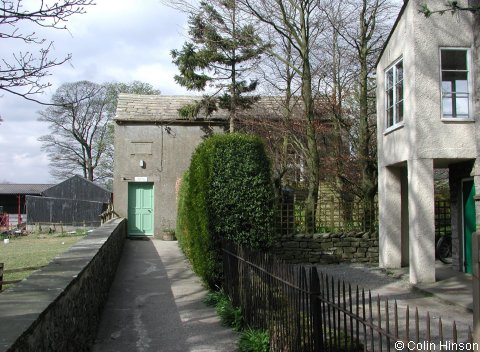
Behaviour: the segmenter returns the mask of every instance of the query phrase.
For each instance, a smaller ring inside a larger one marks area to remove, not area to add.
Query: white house
[[[448,168],[451,200],[454,267],[461,271],[469,272],[471,268],[471,235],[475,228],[475,206],[473,198],[475,194],[473,167],[479,152],[476,145],[479,138],[477,124],[479,112],[474,110],[473,45],[472,14],[463,11],[455,14],[433,15],[429,19],[419,12],[421,5],[426,3],[432,11],[444,7],[444,2],[436,0],[407,0],[403,6],[377,64],[377,106],[379,193],[379,265],[385,268],[397,268],[408,265],[411,283],[435,281],[435,226],[434,203],[434,168]],[[468,5],[468,0],[460,0],[459,5]]]

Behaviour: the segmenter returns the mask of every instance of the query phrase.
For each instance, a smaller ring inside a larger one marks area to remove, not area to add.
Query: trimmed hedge
[[[274,194],[270,176],[270,165],[261,140],[253,135],[235,134],[216,135],[208,139],[198,146],[192,157],[190,168],[184,177],[179,194],[177,229],[177,236],[184,252],[190,260],[195,272],[213,289],[222,282],[222,266],[220,248],[221,238],[226,238],[240,244],[249,246],[256,249],[265,249],[271,246],[273,238]]]

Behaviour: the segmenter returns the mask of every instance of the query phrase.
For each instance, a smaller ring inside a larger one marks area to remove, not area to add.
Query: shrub
[[[270,177],[269,163],[261,140],[257,137],[240,134],[223,134],[211,137],[198,146],[192,157],[191,164],[180,188],[179,197],[177,227],[177,235],[183,250],[191,262],[194,270],[205,282],[212,289],[219,285],[222,279],[222,265],[220,247],[221,238],[226,238],[238,243],[258,249],[268,248],[272,244],[273,226],[273,209],[274,195]]]
[[[242,316],[241,309],[233,306],[232,302],[229,297],[226,295],[217,302],[216,307],[216,311],[223,325],[233,328],[236,331],[240,331],[243,324],[243,320]]]
[[[243,319],[241,309],[237,307],[234,307],[233,303],[229,296],[222,290],[217,291],[209,291],[207,295],[204,300],[204,303],[208,306],[215,307],[217,315],[219,316],[221,321],[224,326],[232,327],[235,331],[240,331],[243,326]]]
[[[270,165],[264,149],[263,142],[258,138],[253,136],[240,134],[230,134],[216,137],[215,141],[215,151],[213,155],[213,177],[208,194],[212,223],[212,230],[215,237],[222,236],[237,243],[257,249],[266,249],[272,244],[273,208],[274,194],[270,174]]]
[[[268,332],[261,330],[257,330],[249,328],[242,333],[238,342],[239,352],[267,352],[270,350],[269,337]]]
[[[176,228],[176,236],[180,246],[184,252],[187,257],[190,257],[189,249],[190,247],[188,243],[189,239],[189,235],[188,230],[186,216],[186,198],[188,194],[188,190],[189,180],[188,182],[189,174],[188,170],[183,176],[180,185],[178,193],[177,213]]]

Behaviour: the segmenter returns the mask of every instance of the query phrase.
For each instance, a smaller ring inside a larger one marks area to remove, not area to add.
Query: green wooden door
[[[129,183],[128,188],[128,236],[153,236],[154,233],[153,228],[154,219],[153,194],[153,183]]]
[[[475,188],[473,180],[468,180],[463,182],[462,186],[463,204],[463,222],[464,244],[464,264],[466,273],[472,273],[472,235],[476,230],[476,223],[475,204],[474,200],[475,192]]]

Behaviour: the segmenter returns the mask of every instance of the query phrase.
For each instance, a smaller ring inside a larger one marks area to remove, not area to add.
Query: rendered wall
[[[391,37],[377,66],[378,155],[379,167],[396,164],[410,159],[424,158],[439,159],[467,159],[476,157],[475,137],[476,133],[473,121],[446,121],[441,118],[440,47],[454,47],[471,48],[473,39],[471,14],[459,13],[454,16],[433,16],[426,18],[418,12],[421,4],[427,3],[432,10],[444,5],[438,1],[410,0]],[[404,72],[404,123],[394,130],[385,133],[385,70],[398,58],[403,58]]]
[[[176,194],[178,190],[178,182],[190,164],[191,156],[196,147],[200,143],[212,132],[219,133],[223,132],[223,127],[204,124],[166,125],[150,123],[127,123],[115,125],[115,161],[113,189],[114,193],[114,209],[120,217],[128,217],[128,184],[139,180],[143,182],[152,182],[154,187],[154,227],[155,235],[160,235],[165,228],[175,228],[176,221],[177,205]],[[140,168],[140,160],[145,161],[145,166]]]
[[[442,119],[441,110],[442,105],[441,92],[440,48],[445,47],[471,48],[473,40],[471,15],[463,11],[453,15],[433,15],[429,19],[419,12],[421,5],[426,3],[432,11],[444,7],[442,2],[434,0],[409,0],[397,22],[377,66],[377,130],[379,181],[379,264],[383,267],[399,267],[408,263],[410,270],[410,281],[414,283],[435,281],[435,236],[433,170],[437,167],[447,167],[452,164],[476,158],[477,154],[476,147],[477,134],[474,120]],[[386,129],[385,71],[399,59],[403,59],[404,77],[404,115],[403,122]],[[468,1],[462,0],[458,5],[466,5]],[[407,175],[406,180],[402,180],[403,175]]]

